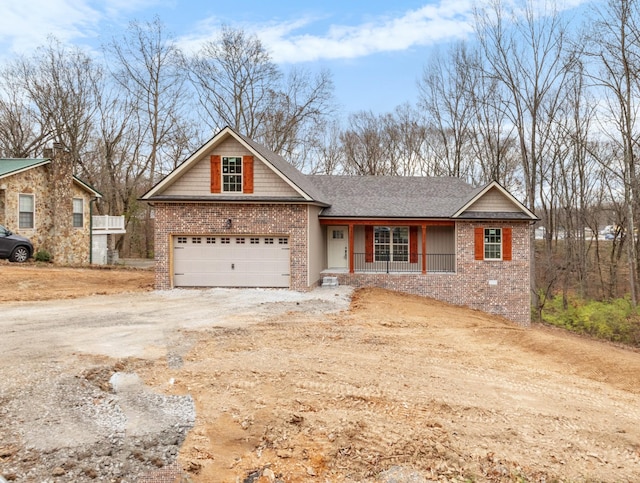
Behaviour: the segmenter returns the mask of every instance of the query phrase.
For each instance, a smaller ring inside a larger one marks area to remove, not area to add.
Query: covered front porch
[[[455,222],[447,220],[339,220],[322,220],[327,246],[323,273],[412,273],[416,274],[439,273],[456,273],[456,251]]]

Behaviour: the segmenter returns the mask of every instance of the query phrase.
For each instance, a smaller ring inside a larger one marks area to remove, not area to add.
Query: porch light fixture
[[[232,226],[232,219],[228,218],[230,219],[226,219],[224,226],[226,229],[230,229]]]

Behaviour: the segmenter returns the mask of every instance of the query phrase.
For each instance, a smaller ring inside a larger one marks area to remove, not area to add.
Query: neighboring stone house
[[[73,175],[71,162],[63,151],[49,157],[40,159],[0,159],[0,223],[12,231],[30,239],[34,246],[34,253],[44,249],[51,254],[53,262],[59,264],[88,264],[90,259],[90,223],[91,201],[103,196],[92,187]]]
[[[156,288],[163,289],[178,287],[281,287],[305,291],[325,281],[360,287],[375,286],[431,297],[501,315],[525,326],[530,322],[530,229],[538,218],[495,181],[477,189],[456,178],[303,175],[282,158],[230,128],[225,128],[141,198],[155,206]]]

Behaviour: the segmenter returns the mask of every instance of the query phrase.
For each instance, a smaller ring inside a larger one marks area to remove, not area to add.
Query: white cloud
[[[440,41],[467,37],[472,31],[471,19],[472,13],[472,4],[470,0],[441,0],[440,4],[424,6],[418,9],[409,11],[397,18],[384,17],[353,26],[335,24],[330,26],[325,35],[295,34],[304,28],[314,24],[318,19],[304,18],[282,23],[275,23],[252,26],[239,26],[249,32],[254,32],[271,52],[274,60],[279,63],[291,63],[329,59],[349,59],[384,52],[402,51],[417,46],[431,45]],[[186,50],[194,51],[203,42],[216,36],[220,24],[214,18],[203,21],[194,31],[207,33],[204,35],[195,34],[181,40],[181,44]]]
[[[28,53],[46,42],[47,37],[51,35],[66,43],[88,43],[101,36],[105,20],[122,19],[129,13],[138,11],[170,0],[34,0],[10,1],[0,1],[0,46],[2,50],[0,56],[9,57],[15,54]]]
[[[0,2],[0,41],[8,51],[4,54],[26,53],[42,44],[48,35],[53,35],[64,41],[86,37],[95,29],[102,17],[100,13],[82,0],[33,0],[26,2]]]

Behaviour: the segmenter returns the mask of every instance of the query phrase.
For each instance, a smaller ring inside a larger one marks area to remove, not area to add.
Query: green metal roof
[[[30,169],[48,164],[51,160],[49,158],[31,159],[22,158],[18,159],[14,158],[0,158],[0,178],[16,174]],[[81,179],[74,175],[73,178],[81,187],[92,194],[97,197],[102,197],[102,194],[89,184]]]
[[[33,168],[42,165],[49,163],[50,159],[46,158],[38,159],[8,159],[0,159],[0,178],[9,175],[13,174]]]

